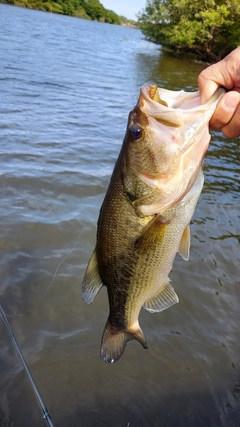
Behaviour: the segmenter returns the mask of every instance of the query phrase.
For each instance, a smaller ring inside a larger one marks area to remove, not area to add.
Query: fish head
[[[126,191],[131,194],[136,207],[145,215],[151,215],[162,211],[172,206],[183,199],[189,191],[198,177],[204,157],[210,141],[209,124],[210,119],[214,112],[218,102],[225,92],[224,88],[219,88],[207,102],[202,105],[199,92],[172,91],[146,84],[140,90],[140,94],[137,105],[130,113],[123,148],[125,159],[125,168],[124,181]]]

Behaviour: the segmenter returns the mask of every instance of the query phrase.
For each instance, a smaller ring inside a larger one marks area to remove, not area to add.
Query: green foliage
[[[13,4],[29,8],[52,12],[79,17],[81,18],[88,19],[96,20],[113,24],[121,24],[120,17],[116,13],[111,10],[105,9],[99,0],[33,0],[0,0],[0,2],[4,3]]]
[[[120,25],[121,24],[121,20],[119,16],[114,12],[112,10],[108,10],[105,12],[107,12],[105,16],[105,22],[112,24],[116,24]]]
[[[85,10],[82,6],[78,6],[76,10],[75,11],[74,16],[78,17],[79,18],[91,20],[91,18],[87,14]]]
[[[193,2],[192,0],[147,0],[146,8],[138,14],[138,24],[144,35],[149,39],[180,52],[192,52],[202,59],[209,61],[215,61],[222,58],[240,44],[240,30],[239,26],[240,18],[240,4],[239,0],[197,0]]]
[[[86,0],[84,6],[84,8],[86,12],[91,18],[93,20],[100,20],[105,14],[105,10],[101,3],[100,4],[98,0]]]

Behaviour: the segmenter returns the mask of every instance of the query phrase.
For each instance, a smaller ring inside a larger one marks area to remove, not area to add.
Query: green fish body
[[[179,301],[168,277],[177,252],[187,261],[189,257],[190,241],[190,222],[203,186],[202,162],[210,140],[208,129],[208,123],[224,90],[220,88],[207,103],[201,106],[199,93],[171,92],[154,86],[146,85],[141,90],[137,106],[130,114],[126,133],[99,216],[97,233],[96,246],[87,268],[82,284],[83,298],[87,303],[91,303],[103,285],[107,287],[109,303],[109,316],[102,336],[101,357],[105,362],[112,363],[120,358],[128,341],[134,339],[140,342],[145,349],[147,344],[138,321],[139,314],[142,307],[151,312],[159,312],[168,308]]]

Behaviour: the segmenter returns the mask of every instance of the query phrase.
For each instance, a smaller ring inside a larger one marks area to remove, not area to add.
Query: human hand
[[[198,78],[198,83],[202,102],[206,102],[219,86],[224,86],[228,91],[221,99],[211,119],[210,124],[210,129],[221,129],[224,135],[228,137],[235,137],[240,136],[240,46],[219,62],[208,67],[201,72]]]

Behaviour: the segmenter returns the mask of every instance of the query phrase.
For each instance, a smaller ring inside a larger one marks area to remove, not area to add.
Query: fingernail
[[[238,92],[235,92],[234,91],[227,93],[225,97],[224,104],[225,108],[229,110],[235,110],[240,100],[240,96]]]

